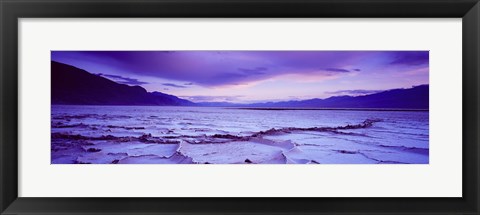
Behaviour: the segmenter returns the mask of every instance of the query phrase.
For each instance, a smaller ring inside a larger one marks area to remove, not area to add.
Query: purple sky
[[[408,88],[415,85],[429,84],[429,51],[52,51],[51,56],[54,61],[66,63],[123,84],[134,85],[139,85],[150,91],[158,91],[188,99],[195,102],[234,102],[241,103],[306,99],[315,98],[324,98],[341,95],[363,95],[396,88]]]

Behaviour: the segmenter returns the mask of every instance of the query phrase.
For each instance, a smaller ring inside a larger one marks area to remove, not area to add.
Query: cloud
[[[234,102],[245,96],[238,95],[232,96],[203,96],[197,95],[199,96],[181,96],[181,98],[189,100],[193,102]]]
[[[343,73],[350,72],[350,71],[346,69],[336,68],[325,68],[327,69],[323,69],[323,70],[331,72],[341,72]]]
[[[190,82],[191,83],[186,83],[183,85],[189,86],[194,85],[194,84]]]
[[[342,90],[336,91],[326,92],[327,94],[340,95],[353,95],[351,96],[365,95],[377,93],[384,91],[382,90],[368,90],[358,89],[356,90]]]
[[[386,71],[405,71],[404,65],[418,65],[428,63],[428,52],[419,51],[170,51],[51,51],[52,60],[72,65],[94,73],[109,70],[132,75],[166,80],[170,80],[175,83],[190,83],[204,87],[213,87],[246,84],[270,79],[287,75],[292,75],[291,77],[303,77],[342,76],[349,72],[361,70],[351,68],[361,68],[369,72]]]
[[[257,68],[250,69],[242,68],[238,68],[238,70],[247,74],[251,74],[258,75],[265,74],[265,72],[262,72],[268,70],[268,68],[262,67],[255,67]]]
[[[391,65],[395,65],[399,64],[400,65],[415,66],[427,64],[429,63],[429,52],[427,51],[419,51],[417,52],[406,51],[402,52],[395,52],[394,55],[393,59],[390,63]]]
[[[179,85],[171,83],[164,83],[161,85],[166,86],[178,88],[188,88],[185,86]]]
[[[139,85],[150,84],[147,82],[139,81],[138,79],[134,79],[125,77],[118,75],[111,75],[99,73],[97,75],[108,78],[113,81],[117,82],[118,83],[130,85]]]

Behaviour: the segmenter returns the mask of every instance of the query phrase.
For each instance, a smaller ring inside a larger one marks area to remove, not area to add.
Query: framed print
[[[2,1],[1,80],[1,185],[0,206],[2,214],[100,214],[104,213],[137,214],[239,214],[311,214],[369,213],[434,214],[478,214],[478,101],[479,5],[477,1],[303,1],[141,1],[39,1]]]
[[[51,164],[429,164],[429,118],[428,51],[307,51],[51,51]],[[342,86],[342,82],[360,84],[354,88],[333,88]],[[372,79],[381,80],[386,89],[374,84]],[[407,88],[387,89],[395,85],[413,86]],[[128,68],[126,72],[112,73],[123,68]],[[97,73],[88,71],[109,71],[109,74]],[[379,70],[385,70],[380,74],[367,74]],[[142,78],[125,77],[124,73]],[[356,67],[349,68],[346,64],[352,64]],[[358,67],[368,68],[364,72]],[[370,60],[386,59],[380,62]],[[330,122],[321,126],[321,122]],[[146,75],[139,72],[146,71]]]

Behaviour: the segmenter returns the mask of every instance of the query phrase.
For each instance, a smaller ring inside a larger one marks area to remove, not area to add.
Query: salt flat
[[[138,106],[90,106],[52,105],[52,127],[51,164],[225,164],[425,164],[429,162],[429,124],[428,111],[397,111],[325,110],[294,110],[244,109],[213,107]]]

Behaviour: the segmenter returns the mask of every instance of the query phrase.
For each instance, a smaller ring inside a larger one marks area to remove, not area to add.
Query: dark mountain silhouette
[[[158,92],[149,93],[143,88],[139,86],[129,86],[124,84],[120,84],[100,76],[92,74],[84,70],[65,64],[51,61],[51,70],[52,104],[65,104],[88,105],[181,105],[186,106],[195,104],[191,102],[171,95]]]
[[[337,96],[324,99],[315,99],[295,101],[260,103],[245,105],[248,107],[282,107],[327,108],[371,108],[406,109],[429,109],[429,85],[420,85],[405,89],[394,89],[368,95],[360,96]]]
[[[340,108],[350,109],[355,108],[362,109],[429,109],[429,85],[420,85],[405,89],[394,89],[368,95],[360,96],[336,96],[322,99],[297,100],[278,102],[255,103],[251,104],[239,104],[224,102],[211,102],[197,103],[198,105],[203,106],[237,107],[254,108],[329,108],[342,109]]]

